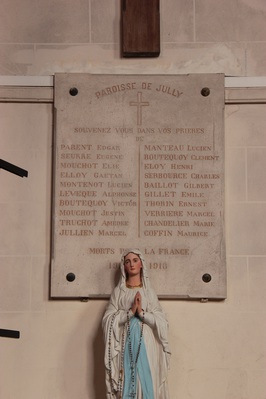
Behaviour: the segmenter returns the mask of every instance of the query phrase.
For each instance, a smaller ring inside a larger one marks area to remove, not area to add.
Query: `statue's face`
[[[138,255],[137,255],[133,253],[130,253],[126,255],[124,259],[124,265],[125,271],[128,276],[131,276],[140,275],[140,272],[142,268],[142,264],[141,260]]]

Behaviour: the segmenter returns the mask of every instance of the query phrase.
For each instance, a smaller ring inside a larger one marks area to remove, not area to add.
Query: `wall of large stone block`
[[[161,0],[161,56],[157,59],[120,59],[120,0],[9,0],[1,0],[0,7],[0,75],[51,75],[55,72],[130,73],[189,73],[222,72],[229,76],[265,76],[266,62],[264,55],[266,46],[266,5],[264,0],[188,0]]]

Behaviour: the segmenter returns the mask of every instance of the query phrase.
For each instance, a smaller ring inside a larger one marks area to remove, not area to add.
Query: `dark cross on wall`
[[[122,0],[122,57],[158,57],[160,53],[160,0]]]

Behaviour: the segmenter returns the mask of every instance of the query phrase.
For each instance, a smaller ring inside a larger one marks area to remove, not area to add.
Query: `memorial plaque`
[[[51,290],[51,297],[108,297],[117,281],[120,257],[125,248],[137,247],[144,253],[149,270],[150,279],[159,297],[224,299],[226,295],[226,276],[224,226],[224,76],[220,74],[175,75],[107,75],[71,74],[60,73],[55,75],[55,127],[54,188],[54,215]]]

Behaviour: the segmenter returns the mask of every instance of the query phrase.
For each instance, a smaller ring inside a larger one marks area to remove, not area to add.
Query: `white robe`
[[[113,385],[116,392],[121,366],[121,355],[122,339],[123,329],[125,332],[125,341],[127,330],[124,326],[127,322],[127,311],[131,308],[136,292],[139,291],[142,297],[142,307],[144,311],[143,339],[145,344],[148,359],[152,377],[154,393],[154,399],[169,399],[167,380],[167,372],[169,363],[170,351],[168,345],[168,324],[156,294],[152,289],[138,288],[130,289],[123,285],[118,285],[113,292],[103,318],[103,327],[105,339],[105,359],[107,399],[119,398],[118,394],[112,394],[111,390],[110,377],[108,372],[109,366],[109,350],[111,355]],[[139,381],[135,381],[138,386],[136,399],[142,399],[141,391]],[[112,317],[116,314],[113,321],[113,326],[110,335],[110,328]],[[134,316],[130,310],[129,316]],[[111,340],[109,345],[109,337]]]

